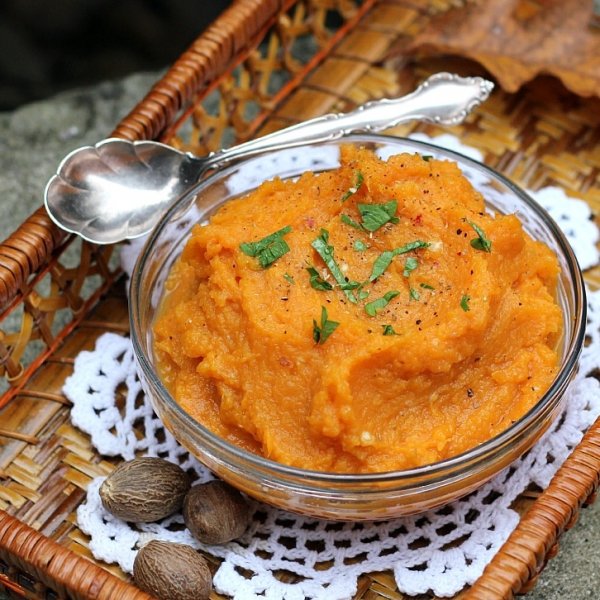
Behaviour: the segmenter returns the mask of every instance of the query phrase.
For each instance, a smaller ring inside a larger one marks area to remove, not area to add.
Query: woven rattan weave
[[[94,452],[87,438],[70,425],[68,403],[60,391],[79,350],[90,348],[103,331],[127,332],[128,325],[125,295],[112,249],[82,244],[57,230],[41,208],[0,246],[0,373],[3,377],[0,400],[0,583],[16,597],[132,599],[149,597],[135,588],[118,569],[95,562],[87,548],[86,536],[77,528],[74,514],[92,477],[109,473],[115,465]],[[330,111],[343,111],[369,99],[406,93],[423,77],[440,69],[475,74],[479,67],[450,57],[425,59],[402,52],[435,12],[455,9],[460,1],[372,0],[237,0],[178,60],[114,131],[114,135],[131,139],[158,139],[200,153]],[[600,189],[596,184],[600,167],[600,100],[572,96],[551,79],[539,79],[515,94],[497,93],[465,123],[451,132],[486,154],[486,162],[531,189],[554,184],[587,201],[596,213],[600,207]],[[600,427],[597,422],[543,494],[527,493],[518,502],[524,515],[516,531],[473,588],[460,594],[459,598],[502,599],[531,588],[546,560],[554,555],[559,535],[574,522],[582,505],[593,497],[600,474]],[[401,598],[390,572],[362,577],[356,598]],[[416,130],[439,133],[435,126],[411,125],[392,131],[400,135]],[[586,274],[588,285],[600,288],[600,268]]]

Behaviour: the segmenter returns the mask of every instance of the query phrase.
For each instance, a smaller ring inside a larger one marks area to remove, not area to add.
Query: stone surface
[[[45,101],[26,105],[11,113],[0,113],[0,236],[3,240],[15,227],[41,203],[46,182],[53,173],[62,157],[71,150],[82,145],[89,144],[109,135],[114,126],[143,96],[160,73],[148,73],[131,76],[126,79],[103,83],[91,88],[75,90]],[[562,538],[559,555],[551,561],[541,576],[536,589],[526,596],[526,600],[582,600],[599,598],[600,584],[600,501],[594,506],[583,511],[580,522]],[[2,591],[0,583],[0,600],[5,600]]]

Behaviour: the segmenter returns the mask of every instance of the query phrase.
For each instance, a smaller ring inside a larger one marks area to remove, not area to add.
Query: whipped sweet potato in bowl
[[[380,519],[428,509],[470,492],[528,449],[561,411],[566,385],[574,374],[584,332],[585,301],[581,274],[568,243],[547,213],[521,190],[484,165],[431,145],[381,136],[356,136],[337,142],[278,151],[241,161],[210,176],[182,199],[163,218],[151,236],[137,264],[131,287],[132,336],[144,386],[164,424],[183,445],[219,476],[257,499],[297,512],[336,519]]]

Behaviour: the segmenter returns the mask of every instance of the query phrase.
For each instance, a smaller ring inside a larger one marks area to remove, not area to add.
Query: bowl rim
[[[233,163],[227,164],[193,186],[176,200],[162,216],[148,237],[136,261],[129,287],[129,303],[130,335],[135,356],[143,375],[183,420],[201,436],[206,436],[211,444],[228,455],[270,474],[284,477],[289,486],[289,477],[300,478],[306,486],[309,482],[334,484],[401,483],[427,476],[422,485],[430,485],[436,482],[430,478],[435,475],[444,476],[449,469],[453,476],[459,476],[473,465],[527,432],[544,408],[552,407],[551,398],[564,392],[577,365],[585,336],[587,305],[583,276],[573,249],[561,229],[547,211],[524,190],[493,168],[464,154],[431,143],[398,136],[366,133],[348,135],[321,143],[307,142],[294,147],[350,143],[399,144],[423,151],[433,152],[486,173],[504,185],[540,217],[556,240],[569,268],[568,275],[573,283],[573,294],[575,301],[575,314],[569,316],[574,322],[574,328],[561,366],[549,388],[529,410],[502,432],[472,448],[449,458],[409,469],[369,473],[342,473],[304,469],[284,464],[247,451],[218,436],[183,410],[171,395],[153,368],[140,340],[146,334],[137,330],[140,323],[138,303],[141,276],[156,240],[173,215],[190,199],[219,178],[235,170],[244,160],[257,158],[274,151],[278,152],[284,149],[279,147],[257,154],[243,155]]]

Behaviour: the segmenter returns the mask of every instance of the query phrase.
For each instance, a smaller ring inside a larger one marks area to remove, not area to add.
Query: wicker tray
[[[113,249],[83,244],[57,230],[41,208],[0,246],[0,375],[4,376],[0,404],[0,582],[13,597],[133,599],[150,597],[136,589],[118,568],[95,562],[87,548],[87,537],[77,528],[74,514],[92,477],[109,473],[115,465],[94,452],[87,437],[70,426],[68,402],[60,390],[79,350],[92,348],[97,337],[105,331],[127,332],[126,301]],[[200,153],[330,111],[343,111],[369,99],[406,93],[428,74],[440,70],[474,73],[476,66],[455,60],[402,58],[402,50],[435,12],[447,10],[457,2],[437,0],[426,3],[408,0],[237,0],[182,56],[113,132],[128,139],[157,139]],[[600,209],[600,190],[593,186],[600,170],[600,113],[597,100],[581,100],[556,87],[554,81],[539,81],[513,96],[497,92],[469,121],[451,132],[484,152],[486,161],[530,189],[556,183]],[[597,487],[600,470],[600,426],[597,421],[543,494],[525,493],[518,502],[522,522],[475,585],[457,597],[487,600],[508,598],[532,588],[547,559],[555,554],[559,535],[575,521],[582,505],[590,501]],[[356,598],[401,598],[390,572],[362,577]],[[432,135],[442,132],[433,126],[411,125],[392,130],[401,136],[418,129]],[[585,275],[591,288],[600,288],[599,267]],[[299,61],[298,47],[312,54],[310,60]],[[213,102],[199,104],[210,95]]]

